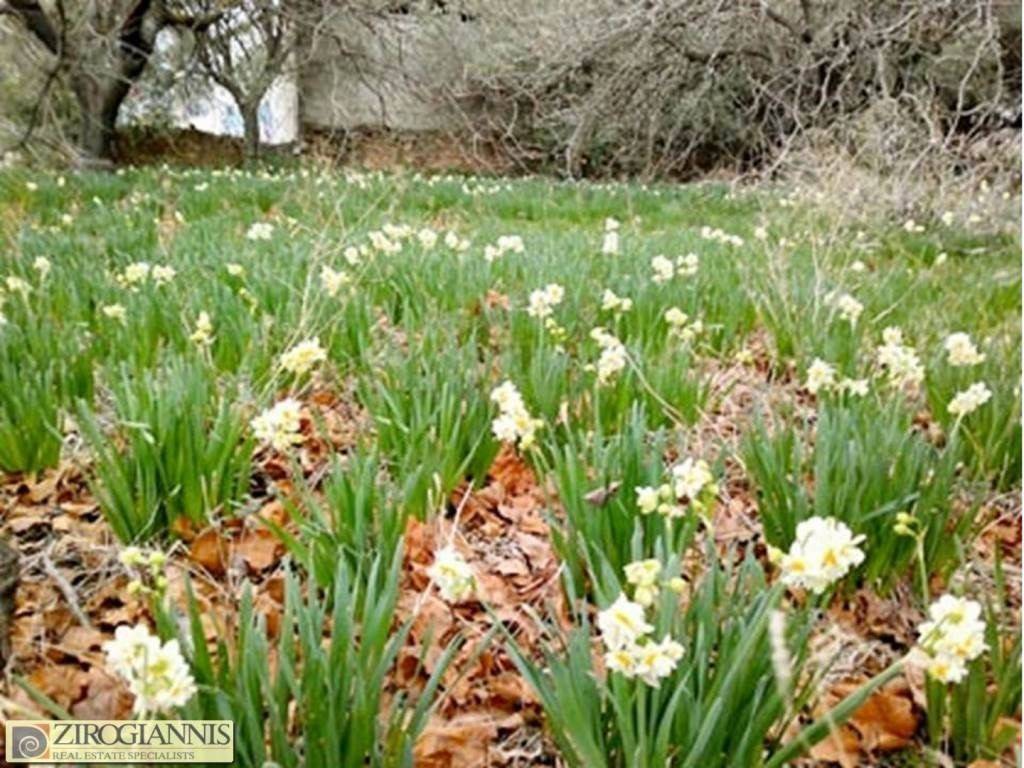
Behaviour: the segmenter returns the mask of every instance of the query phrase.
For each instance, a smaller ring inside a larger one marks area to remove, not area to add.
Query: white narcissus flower
[[[551,283],[543,288],[532,291],[529,296],[527,312],[530,316],[538,318],[545,318],[551,315],[554,307],[560,304],[564,297],[564,289],[560,284]]]
[[[320,345],[317,337],[299,343],[281,355],[280,364],[283,369],[293,374],[300,375],[307,372],[315,365],[326,360],[326,352]]]
[[[160,645],[160,639],[152,635],[146,626],[140,624],[133,627],[123,625],[116,627],[114,639],[103,644],[107,666],[119,675],[128,678],[136,668],[141,668],[145,663],[147,658],[154,656]]]
[[[302,436],[300,432],[301,422],[301,403],[294,398],[283,399],[251,420],[251,425],[253,433],[257,440],[272,447],[278,451],[284,452],[294,445],[302,442]]]
[[[106,317],[123,323],[126,321],[126,311],[125,307],[119,304],[104,305],[101,309],[102,314]]]
[[[40,256],[33,261],[33,267],[40,276],[41,279],[45,279],[50,273],[52,266],[49,260],[44,257]]]
[[[598,613],[597,622],[605,646],[610,650],[616,650],[632,646],[653,630],[653,626],[645,620],[644,607],[638,603],[629,600],[623,593],[606,609]]]
[[[602,303],[601,307],[602,311],[610,311],[623,313],[631,310],[633,306],[633,302],[631,298],[617,296],[614,292],[609,289],[605,289],[602,294]]]
[[[619,222],[613,218],[607,218],[605,221],[605,229],[602,246],[602,253],[606,255],[616,255],[619,251]]]
[[[812,362],[808,369],[805,385],[806,389],[812,394],[816,394],[820,391],[830,389],[835,386],[836,380],[836,370],[832,365],[824,361],[819,358],[815,358]]]
[[[607,651],[604,656],[605,665],[608,670],[621,674],[628,678],[634,677],[636,673],[636,662],[637,650],[632,647],[625,647]]]
[[[532,417],[527,409],[520,393],[511,381],[506,381],[491,391],[490,399],[498,405],[499,414],[492,422],[492,430],[496,438],[502,442],[517,443],[520,448],[527,449],[533,445],[536,439],[536,433],[543,425],[543,421]]]
[[[646,514],[653,513],[657,508],[659,504],[659,494],[658,489],[649,486],[635,487],[637,499],[636,503],[641,513]]]
[[[439,237],[438,233],[433,229],[424,227],[417,232],[417,238],[420,243],[421,247],[425,250],[433,249],[438,241]]]
[[[151,270],[151,275],[155,284],[159,286],[166,284],[173,280],[177,273],[174,268],[166,265],[154,265]]]
[[[665,311],[664,316],[665,321],[671,326],[676,327],[684,326],[688,322],[689,318],[688,315],[678,308],[674,306]]]
[[[598,383],[603,385],[611,383],[614,379],[627,365],[626,349],[619,339],[602,328],[595,328],[590,332],[590,337],[597,342],[601,349],[601,353],[596,366]]]
[[[947,407],[949,414],[960,419],[972,413],[991,399],[992,393],[984,382],[976,382],[967,389],[956,394]]]
[[[520,254],[524,253],[524,243],[522,239],[519,235],[503,235],[498,238],[497,242],[497,246],[502,253],[509,252]]]
[[[360,264],[361,260],[359,249],[354,246],[347,246],[343,252],[343,257],[350,266],[356,266]]]
[[[226,270],[228,274],[234,277],[240,277],[244,276],[245,272],[245,268],[240,264],[231,262],[226,264]]]
[[[675,266],[671,260],[661,255],[653,257],[651,264],[654,274],[652,278],[655,283],[661,284],[669,281],[675,276]]]
[[[840,293],[831,297],[833,305],[842,319],[848,322],[852,325],[856,323],[862,313],[864,308],[863,304],[851,295],[847,293]]]
[[[321,282],[324,287],[326,293],[331,297],[336,297],[342,288],[351,283],[351,278],[346,272],[332,269],[331,267],[324,265],[321,270]]]
[[[146,262],[136,262],[127,266],[121,274],[117,276],[117,281],[122,285],[129,288],[134,288],[147,280],[151,271],[151,265]]]
[[[246,233],[246,239],[253,241],[266,241],[271,239],[273,235],[273,225],[267,222],[254,222],[249,228]]]
[[[684,652],[683,646],[666,635],[659,643],[648,642],[635,650],[633,673],[648,685],[656,688],[660,686],[661,680],[671,675],[675,669]]]
[[[851,530],[843,523],[833,518],[812,517],[798,524],[795,538],[788,552],[781,557],[782,581],[787,585],[807,589],[816,594],[822,593],[832,584],[847,574],[849,570],[863,562],[865,555],[859,545],[866,539],[863,535],[854,536]]]
[[[133,711],[141,716],[169,711],[173,708],[183,706],[197,692],[195,682],[187,663],[181,653],[177,639],[161,644],[158,637],[151,635],[146,627],[140,624],[134,627],[123,625],[116,628],[114,639],[103,645],[108,666],[127,681],[130,692],[134,695]]]
[[[985,641],[985,623],[981,616],[981,605],[975,601],[946,594],[930,605],[927,620],[918,626],[919,648],[926,658],[926,669],[929,675],[942,683],[956,683],[961,681],[967,672],[967,664],[980,656],[988,647]]]
[[[944,342],[944,348],[947,353],[947,362],[953,367],[969,367],[977,365],[983,362],[986,356],[979,352],[971,338],[967,333],[957,332],[949,335]]]
[[[447,546],[435,552],[434,561],[427,572],[431,580],[438,588],[443,599],[452,603],[462,602],[472,595],[475,584],[473,570],[453,546]]]
[[[844,378],[839,382],[838,387],[840,391],[848,393],[855,396],[862,397],[867,395],[869,390],[869,383],[868,379],[860,379]]]
[[[924,368],[912,346],[904,344],[902,332],[898,327],[889,327],[883,330],[883,344],[876,349],[877,362],[885,369],[889,383],[895,387],[916,389],[924,379]]]
[[[677,307],[672,307],[665,311],[664,317],[667,323],[670,327],[669,335],[678,338],[687,343],[691,341],[704,330],[702,322],[698,319],[691,322],[689,316]]]
[[[671,472],[673,480],[673,488],[676,498],[685,498],[691,501],[697,499],[705,488],[714,482],[714,478],[706,461],[689,457],[672,467]]]
[[[677,275],[682,276],[691,276],[697,273],[699,266],[699,258],[696,254],[691,252],[683,256],[677,257],[675,265]]]
[[[192,342],[200,347],[210,346],[213,342],[213,327],[211,319],[209,315],[206,311],[201,311],[198,315],[193,333],[189,337]]]

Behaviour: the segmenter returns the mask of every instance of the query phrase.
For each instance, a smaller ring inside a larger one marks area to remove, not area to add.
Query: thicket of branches
[[[571,176],[620,173],[650,177],[689,175],[724,166],[737,170],[774,168],[821,145],[821,131],[827,131],[843,151],[857,152],[868,128],[892,131],[873,150],[901,147],[900,160],[912,166],[939,152],[968,161],[974,142],[1004,128],[1020,128],[1020,5],[1000,0],[585,0],[573,2],[478,0],[471,12],[478,39],[461,81],[445,89],[445,97],[461,111],[472,131],[497,141],[525,167],[556,167]]]

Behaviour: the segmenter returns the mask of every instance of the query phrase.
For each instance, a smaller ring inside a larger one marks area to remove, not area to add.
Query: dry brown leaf
[[[214,576],[224,575],[228,552],[228,545],[216,529],[208,528],[193,539],[189,551],[191,560]]]
[[[847,725],[842,727],[817,744],[812,747],[809,753],[814,760],[840,764],[844,768],[855,768],[860,765],[860,740],[856,732]]]
[[[489,713],[467,713],[447,721],[435,716],[429,722],[414,747],[414,760],[418,768],[450,768],[454,766],[486,766],[490,743],[497,737],[497,723]]]
[[[271,531],[264,529],[257,529],[244,532],[235,545],[234,551],[246,564],[252,573],[259,573],[275,565],[283,552],[283,547],[279,539]]]

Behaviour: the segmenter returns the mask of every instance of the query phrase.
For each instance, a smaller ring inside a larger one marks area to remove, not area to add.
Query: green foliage
[[[173,361],[163,369],[137,377],[125,368],[113,391],[113,423],[109,430],[102,428],[101,418],[82,403],[79,409],[79,423],[96,457],[92,484],[103,514],[122,542],[143,541],[163,534],[179,517],[202,527],[218,514],[229,516],[248,488],[253,440],[246,435],[246,422],[236,401],[237,393],[229,389],[220,390],[205,371],[183,361]]]
[[[861,580],[886,587],[905,575],[916,554],[912,538],[894,533],[899,513],[909,514],[924,533],[925,562],[928,574],[946,570],[955,560],[957,548],[971,532],[972,516],[953,517],[953,490],[957,451],[936,448],[911,426],[911,415],[898,404],[879,404],[869,397],[851,402],[828,402],[819,407],[814,424],[804,425],[804,431],[776,424],[772,431],[762,422],[746,436],[742,458],[758,492],[760,517],[768,543],[785,551],[792,544],[797,524],[811,516],[834,517],[846,523],[855,534],[865,534],[867,561],[858,569]]]
[[[828,734],[828,728],[807,728],[789,745],[785,727],[815,692],[803,680],[811,615],[800,610],[787,612],[784,629],[775,640],[777,657],[786,656],[787,674],[783,683],[773,666],[772,613],[780,610],[781,586],[769,587],[760,565],[750,558],[737,566],[714,562],[682,600],[670,590],[663,590],[654,608],[654,638],[668,635],[681,641],[685,651],[674,672],[654,688],[641,680],[594,668],[594,637],[585,609],[576,617],[579,626],[563,638],[556,632],[542,663],[537,663],[511,643],[516,665],[539,697],[563,757],[573,766],[689,766],[693,768],[780,765],[773,756],[782,753],[794,758]],[[839,725],[854,711],[849,705],[832,713],[832,722]],[[678,572],[678,560],[667,567],[668,576]],[[880,680],[865,688],[868,693],[880,684]]]
[[[352,571],[345,562],[339,563],[332,587],[323,598],[313,589],[304,597],[298,577],[290,573],[286,579],[285,603],[275,647],[270,644],[264,619],[254,613],[251,593],[247,590],[242,601],[237,635],[229,642],[221,640],[212,654],[207,650],[205,629],[195,600],[190,603],[190,634],[185,638],[200,693],[179,712],[186,719],[231,719],[235,724],[235,764],[247,768],[262,768],[271,762],[286,768],[333,768],[337,766],[412,766],[412,745],[429,716],[440,681],[459,645],[453,643],[442,653],[427,684],[415,702],[399,693],[387,708],[384,704],[385,680],[406,637],[408,626],[392,630],[401,558],[396,552],[390,564],[380,555],[364,571]],[[163,617],[163,634],[175,634],[173,618]]]

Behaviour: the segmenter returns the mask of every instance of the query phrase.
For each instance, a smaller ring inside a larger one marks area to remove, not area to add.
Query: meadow
[[[935,220],[857,220],[791,189],[595,183],[358,172],[301,166],[252,171],[156,168],[78,175],[6,169],[0,176],[0,234],[3,250],[0,338],[0,469],[3,473],[3,534],[23,555],[0,711],[13,715],[221,718],[235,720],[237,766],[490,765],[675,766],[892,765],[1017,765],[1020,739],[1021,264],[1019,235],[986,194]]]

